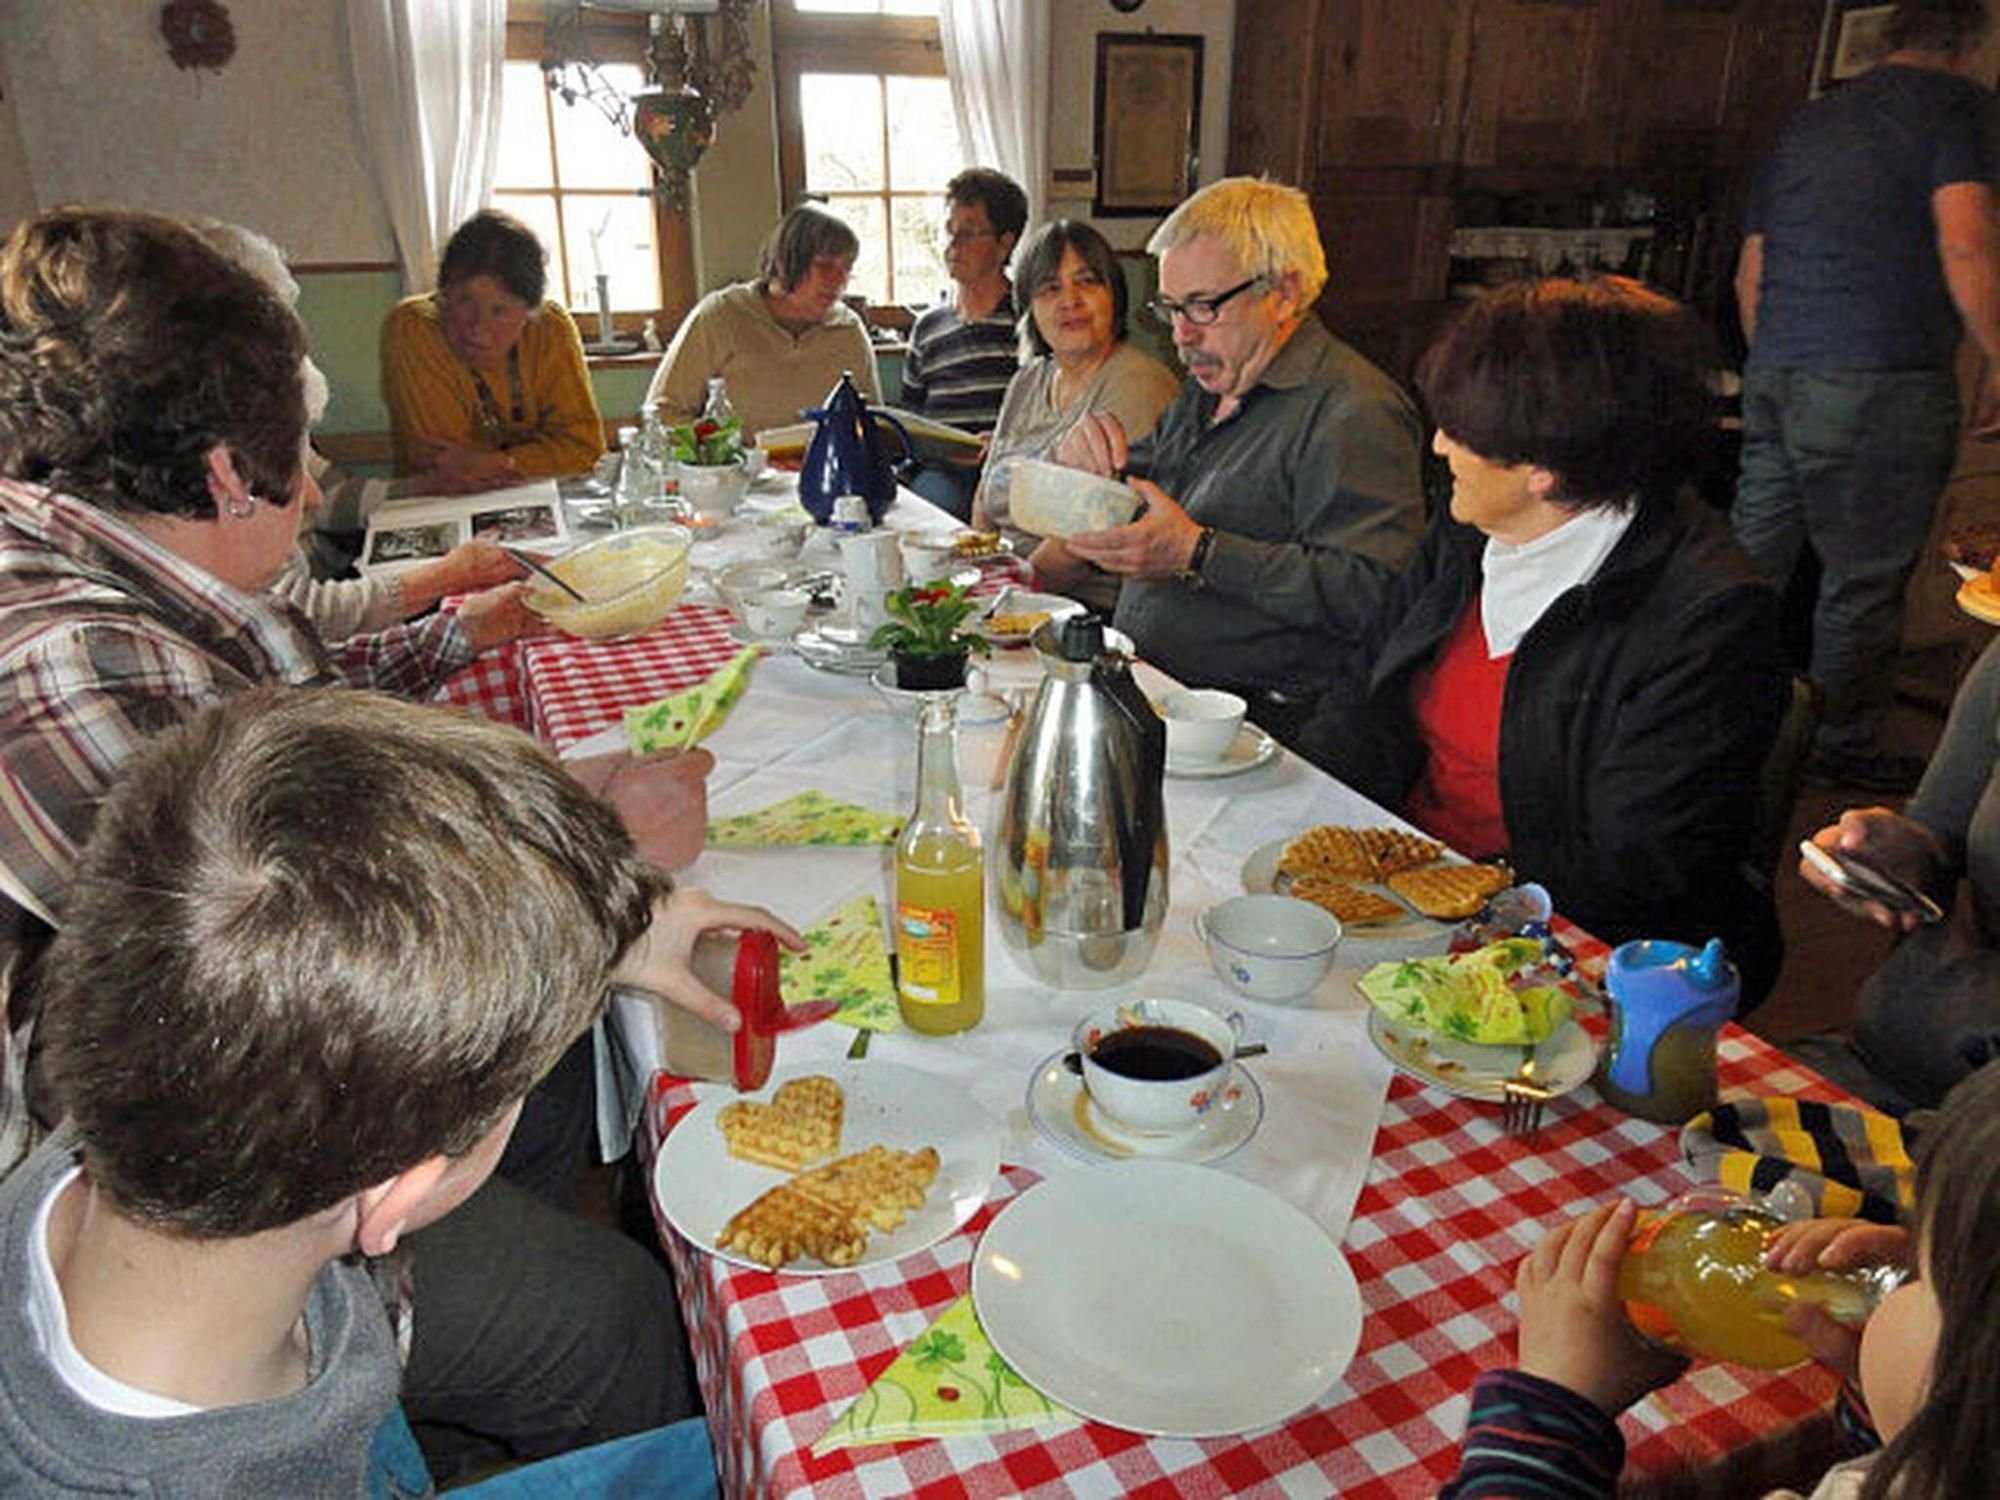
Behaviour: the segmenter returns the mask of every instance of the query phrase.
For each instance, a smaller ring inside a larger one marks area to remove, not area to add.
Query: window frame
[[[834,73],[873,76],[901,75],[944,78],[946,73],[938,20],[933,16],[798,11],[792,0],[770,0],[781,192],[785,205],[796,204],[807,191],[800,79],[804,73]],[[884,224],[894,225],[893,205],[897,198],[919,196],[886,188],[873,195],[884,207]],[[895,279],[893,231],[885,244],[885,281],[893,288]],[[888,163],[888,124],[884,116],[884,163]]]
[[[691,228],[685,212],[669,207],[656,193],[651,201],[662,306],[613,312],[613,325],[620,335],[637,335],[650,317],[663,341],[672,334],[697,299]],[[648,66],[648,27],[643,15],[591,12],[582,19],[583,35],[597,61]],[[545,121],[549,135],[552,169],[559,179],[554,189],[506,187],[496,181],[495,192],[547,195],[556,202],[557,244],[547,247],[555,265],[567,268],[567,216],[560,210],[564,198],[623,196],[614,189],[563,189],[555,150],[554,109],[595,107],[588,104],[567,105],[544,88]],[[514,0],[507,25],[505,55],[507,62],[542,61],[546,28],[539,16],[541,5],[526,6]],[[586,304],[581,314],[572,306],[581,328],[595,329],[595,306]],[[556,285],[567,279],[566,270],[550,279]],[[649,166],[649,175],[657,183],[657,169]],[[632,150],[643,151],[635,140]]]

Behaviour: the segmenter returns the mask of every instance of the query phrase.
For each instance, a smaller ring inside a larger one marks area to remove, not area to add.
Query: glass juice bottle
[[[1629,1319],[1644,1336],[1678,1351],[1770,1370],[1798,1364],[1810,1357],[1807,1348],[1784,1327],[1784,1310],[1794,1302],[1811,1302],[1835,1320],[1858,1327],[1903,1276],[1899,1267],[1878,1266],[1846,1271],[1778,1272],[1764,1264],[1768,1242],[1783,1221],[1729,1189],[1706,1188],[1677,1198],[1640,1223],[1621,1265],[1618,1286]]]
[[[895,863],[895,933],[900,1008],[905,1021],[914,1031],[932,1034],[958,1033],[980,1022],[984,1005],[984,941],[983,864],[978,830],[965,815],[956,752],[956,700],[951,694],[926,699],[921,716],[916,807],[898,840]]]

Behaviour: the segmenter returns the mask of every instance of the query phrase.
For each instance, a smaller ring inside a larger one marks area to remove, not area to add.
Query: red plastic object
[[[771,933],[753,929],[742,932],[738,942],[731,997],[743,1021],[733,1038],[734,1083],[741,1092],[759,1089],[767,1081],[775,1061],[776,1035],[784,1027],[784,1006],[779,990],[777,941]]]

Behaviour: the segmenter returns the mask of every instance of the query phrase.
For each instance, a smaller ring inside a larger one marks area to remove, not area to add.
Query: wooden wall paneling
[[[1325,0],[1238,0],[1234,34],[1227,171],[1237,175],[1267,174],[1280,181],[1303,186],[1312,179],[1320,103],[1320,44]]]
[[[1530,167],[1539,166],[1594,167],[1610,165],[1616,157],[1614,101],[1609,98],[1607,70],[1622,39],[1609,35],[1626,11],[1612,0],[1478,0],[1473,17],[1464,137],[1458,160],[1468,166]]]
[[[1401,167],[1448,163],[1455,160],[1464,106],[1471,0],[1348,0],[1327,10],[1318,49],[1323,82],[1316,155],[1320,166]]]

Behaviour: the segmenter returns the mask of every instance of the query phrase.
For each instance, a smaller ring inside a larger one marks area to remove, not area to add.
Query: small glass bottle
[[[1805,1362],[1810,1351],[1784,1327],[1785,1310],[1796,1302],[1812,1303],[1837,1321],[1858,1327],[1905,1275],[1902,1267],[1882,1265],[1839,1271],[1778,1272],[1764,1262],[1769,1242],[1784,1220],[1750,1199],[1725,1188],[1709,1187],[1680,1196],[1641,1220],[1619,1269],[1618,1290],[1631,1323],[1647,1338],[1680,1352],[1761,1368],[1778,1369]]]
[[[707,397],[701,415],[702,422],[713,422],[720,428],[738,419],[726,391],[725,377],[715,376],[707,380]]]
[[[897,843],[895,863],[895,932],[900,1007],[906,1024],[922,1034],[949,1034],[965,1030],[982,1020],[984,1005],[984,869],[979,831],[966,815],[957,759],[956,695],[947,693],[926,699],[921,716],[916,806]]]

